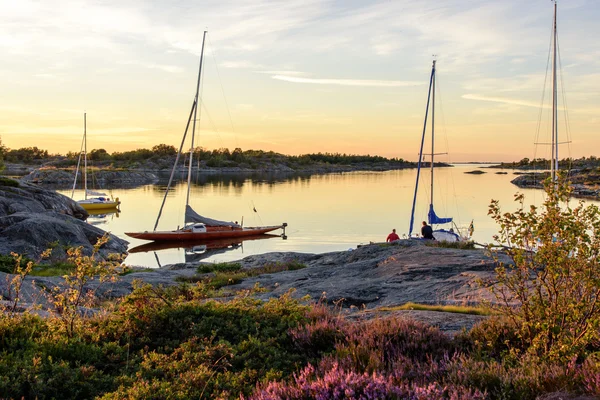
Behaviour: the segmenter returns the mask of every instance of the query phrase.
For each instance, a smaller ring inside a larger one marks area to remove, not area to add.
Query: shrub
[[[460,241],[456,242],[440,241],[427,241],[426,244],[427,246],[432,247],[451,248],[467,250],[471,250],[475,249],[475,243],[472,241]]]
[[[495,272],[498,284],[491,288],[497,299],[496,309],[512,321],[528,353],[556,360],[567,360],[574,356],[586,354],[586,347],[600,338],[600,308],[597,303],[600,296],[600,235],[600,215],[598,207],[594,205],[584,206],[582,202],[572,209],[568,202],[571,190],[562,177],[556,184],[546,180],[545,190],[548,195],[540,211],[534,205],[525,211],[523,195],[514,196],[520,208],[515,213],[502,213],[498,201],[492,201],[489,212],[500,227],[500,234],[495,237],[497,242],[508,247],[506,251],[512,263],[500,263]]]
[[[0,177],[0,186],[13,187],[19,187],[20,185],[18,181],[13,179],[4,177]],[[0,170],[1,172],[1,168]]]
[[[199,273],[222,272],[237,272],[242,268],[240,263],[229,263],[225,262],[223,263],[207,264],[203,264],[198,266],[197,271]]]

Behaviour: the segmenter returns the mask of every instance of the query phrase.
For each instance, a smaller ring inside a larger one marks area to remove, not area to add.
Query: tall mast
[[[190,193],[191,183],[191,179],[193,160],[194,144],[197,115],[199,106],[201,106],[199,102],[199,95],[203,60],[203,56],[205,43],[205,39],[207,31],[204,31],[200,58],[199,69],[197,83],[197,89],[194,102],[195,104],[192,131],[191,145],[190,150],[188,170],[187,190],[186,203],[186,209],[189,204]]]
[[[551,178],[554,183],[556,180],[556,175],[559,168],[558,163],[559,158],[558,151],[558,123],[557,100],[557,2],[554,0],[554,11],[553,34],[553,86],[552,109],[552,149],[551,172]]]
[[[86,124],[86,114],[84,111],[84,164],[84,168],[83,172],[84,178],[84,199],[87,199],[87,145]]]
[[[424,119],[424,123],[421,142],[418,162],[417,167],[417,172],[415,188],[412,206],[410,223],[408,236],[410,237],[412,234],[414,223],[414,218],[416,203],[416,196],[417,198],[419,180],[420,176],[421,166],[423,155],[423,151],[426,128],[431,97],[431,91],[434,79],[435,67],[435,62],[434,60],[430,78],[430,82],[427,101],[426,107],[426,111]]]
[[[431,163],[430,168],[431,172],[430,191],[430,204],[433,204],[434,196],[433,192],[434,184],[434,156],[435,154],[434,149],[435,135],[434,137],[435,121],[435,72],[436,60],[433,60],[432,73],[432,104],[431,133],[432,131],[431,138]]]

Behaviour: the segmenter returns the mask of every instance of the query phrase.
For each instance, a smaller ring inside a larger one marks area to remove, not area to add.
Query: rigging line
[[[534,142],[534,143],[538,143],[541,130],[541,122],[543,114],[545,98],[547,84],[552,50],[552,39],[553,29],[554,25],[552,24],[550,40],[549,41],[548,55],[547,58],[546,70],[543,87],[538,116],[538,120]],[[534,148],[534,160],[537,156],[537,144]]]
[[[551,24],[550,34],[550,38],[549,42],[546,69],[543,87],[542,94],[540,102],[540,108],[539,108],[537,125],[535,134],[534,143],[539,143],[539,139],[541,131],[542,116],[543,116],[545,97],[547,84],[550,67],[550,63],[552,51],[552,47],[554,31],[554,20]],[[538,155],[538,145],[536,144],[534,146],[534,155],[533,159],[536,160]],[[533,168],[534,172],[538,170],[537,164],[536,166],[535,162]],[[534,202],[535,200],[535,192],[534,190]]]
[[[558,38],[557,43],[558,63],[560,74],[561,93],[562,97],[564,113],[564,120],[565,126],[566,140],[568,155],[568,165],[567,174],[571,173],[572,165],[573,161],[571,155],[571,142],[572,140],[570,126],[570,120],[567,103],[565,87],[563,78],[562,64],[562,60],[560,56],[560,48],[558,45]]]
[[[73,198],[77,182],[77,178],[79,171],[81,161],[84,147],[84,138],[82,138],[82,140],[79,155],[76,169],[75,174],[74,182],[71,195],[71,198]]]
[[[251,203],[252,203],[251,211],[252,211],[251,215],[256,214],[260,222],[260,225],[263,225],[262,219],[259,212],[256,209],[256,207],[254,202],[252,199]]]
[[[448,137],[445,120],[445,115],[441,93],[441,85],[439,76],[436,76],[436,89],[438,93],[437,100],[438,98],[438,108],[440,109],[439,113],[441,114],[443,136],[445,141],[447,162],[449,164],[452,162],[450,153]],[[453,194],[454,200],[454,205],[456,209],[456,213],[459,224],[461,221],[460,214],[458,205],[457,200],[456,191],[456,187],[453,174],[452,167],[450,167],[449,170],[450,181],[452,185]],[[445,202],[443,202],[446,215],[448,214],[448,204]],[[446,198],[447,196],[448,186],[446,181]],[[438,176],[438,182],[439,180],[439,173]]]
[[[211,49],[211,53],[215,64],[215,67],[221,88],[229,119],[232,131],[236,143],[236,147],[239,147],[235,130],[230,110],[225,92],[217,62],[215,49],[212,43],[211,38],[209,33],[208,38]]]
[[[207,108],[206,104],[202,101],[201,105],[204,110],[213,130],[217,135],[221,144],[221,147],[224,147],[224,143],[221,136],[219,131]]]

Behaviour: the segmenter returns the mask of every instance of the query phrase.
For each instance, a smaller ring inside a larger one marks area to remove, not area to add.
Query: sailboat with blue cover
[[[430,77],[429,89],[423,129],[420,148],[415,189],[412,206],[409,231],[408,237],[418,237],[418,235],[413,236],[413,231],[415,219],[415,213],[418,190],[423,161],[424,156],[431,156],[430,167],[430,202],[427,217],[427,222],[432,228],[436,225],[442,225],[453,224],[447,229],[440,228],[438,229],[433,229],[433,236],[436,240],[447,241],[460,241],[469,239],[465,236],[461,236],[458,227],[454,223],[452,217],[441,217],[437,215],[434,209],[434,159],[436,155],[446,154],[444,153],[435,153],[435,90],[436,68],[436,60],[434,60]],[[431,109],[431,154],[424,154],[424,146],[427,129],[427,124],[430,107]],[[471,227],[468,232],[472,232]]]

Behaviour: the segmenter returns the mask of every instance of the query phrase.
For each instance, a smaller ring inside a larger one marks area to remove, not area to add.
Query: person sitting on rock
[[[392,242],[400,239],[398,235],[396,233],[396,229],[393,229],[391,233],[387,236],[386,242]]]
[[[422,236],[424,239],[435,240],[434,236],[433,235],[433,231],[432,227],[427,224],[426,221],[423,221],[422,224],[421,232]]]

